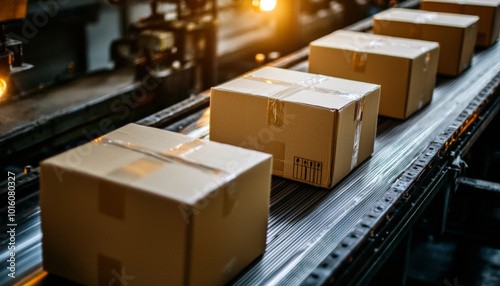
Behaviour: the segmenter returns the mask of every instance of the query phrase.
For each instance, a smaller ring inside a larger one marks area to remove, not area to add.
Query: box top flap
[[[331,94],[319,92],[308,90],[302,90],[289,96],[285,101],[292,102],[307,105],[315,106],[333,110],[337,110],[341,109],[345,106],[353,103],[353,99],[345,97],[337,96]]]
[[[421,24],[425,24],[455,27],[466,28],[480,20],[478,16],[465,15],[459,14],[436,12],[399,8],[392,8],[377,14],[372,18],[376,19]]]
[[[364,95],[369,94],[375,90],[380,88],[379,85],[363,82],[357,81],[338,78],[333,77],[329,77],[328,80],[321,82],[315,86],[319,88],[332,89],[337,89],[349,93]]]
[[[222,90],[278,99],[282,101],[291,102],[319,107],[329,109],[340,109],[380,87],[379,85],[371,84],[301,72],[269,67],[263,67],[244,76],[212,88],[216,90]]]
[[[270,159],[271,155],[255,151],[218,143],[194,139],[188,136],[159,129],[134,124],[130,124],[111,132],[101,138],[70,150],[46,160],[41,164],[50,164],[70,171],[76,171],[110,181],[146,191],[187,204],[192,205],[213,191],[260,162]]]
[[[431,2],[446,3],[462,5],[472,5],[483,6],[496,7],[500,5],[500,0],[463,0],[461,1],[457,0],[420,0],[423,2]]]
[[[343,30],[339,30],[312,42],[311,41],[311,46],[315,46],[339,49],[342,50],[354,51],[371,54],[385,55],[410,59],[414,59],[421,55],[439,47],[439,43],[435,42],[393,37]],[[346,54],[346,57],[351,57],[351,54]]]

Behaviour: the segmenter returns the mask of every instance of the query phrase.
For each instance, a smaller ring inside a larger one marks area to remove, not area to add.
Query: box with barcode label
[[[439,53],[439,43],[433,42],[383,36],[364,33],[340,30],[310,43],[309,66],[309,72],[348,79],[367,82],[381,85],[381,93],[379,114],[385,116],[401,119],[406,119],[431,101],[435,84]]]
[[[380,89],[379,85],[365,83],[295,71],[267,67],[255,71],[211,89],[210,136],[211,140],[269,153],[273,155],[273,174],[279,176],[321,187],[331,188],[352,170],[372,154],[376,131]]]
[[[129,124],[93,141],[41,162],[40,195],[43,259],[44,270],[86,285],[224,285],[265,251],[269,206],[272,160],[271,155],[217,143],[199,140],[183,135],[155,128]]]

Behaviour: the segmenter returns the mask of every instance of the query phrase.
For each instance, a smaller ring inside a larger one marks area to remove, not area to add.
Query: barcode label
[[[320,185],[322,177],[322,168],[323,164],[320,162],[303,158],[298,157],[294,157],[294,162],[293,177],[296,179],[316,184]]]

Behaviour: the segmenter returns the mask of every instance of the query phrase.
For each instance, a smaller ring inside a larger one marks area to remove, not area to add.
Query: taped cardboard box
[[[381,85],[381,94],[379,114],[395,118],[405,119],[431,101],[435,83],[439,52],[439,43],[399,38],[340,30],[310,43],[309,64],[309,72],[372,83]]]
[[[279,176],[314,185],[329,188],[338,182],[354,168],[372,154],[376,132],[380,87],[376,85],[275,68],[266,67],[211,89],[210,139],[216,141],[270,153],[273,157],[273,174]]]
[[[43,261],[45,270],[85,285],[109,285],[120,284],[120,277],[126,279],[127,285],[220,285],[226,283],[265,250],[269,202],[272,158],[267,154],[212,142],[196,140],[186,136],[162,130],[130,124],[106,135],[98,140],[73,149],[42,162],[41,167],[41,214],[43,238]]]
[[[477,25],[479,18],[476,16],[463,15],[397,8],[393,8],[377,14],[373,18],[373,33],[378,34],[397,37],[411,38],[439,42],[441,51],[444,51],[439,55],[438,72],[440,74],[455,76],[458,75],[471,65],[475,44],[477,29]]]
[[[465,1],[449,0],[422,0],[420,5],[422,10],[453,13],[479,16],[478,31],[476,45],[486,47],[495,43],[499,36],[500,30],[500,0],[469,0]]]
[[[27,5],[28,0],[6,0],[4,1],[0,1],[0,22],[24,18],[26,17]]]

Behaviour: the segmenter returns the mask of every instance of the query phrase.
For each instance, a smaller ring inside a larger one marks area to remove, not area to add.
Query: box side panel
[[[211,107],[210,118],[210,140],[242,147],[249,149],[266,152],[265,147],[260,141],[258,137],[259,131],[266,127],[267,98],[240,93],[236,93],[228,91],[212,89],[210,107]],[[271,149],[266,151],[270,153]]]
[[[331,187],[337,183],[351,171],[351,168],[354,150],[355,134],[357,122],[355,118],[356,103],[353,103],[341,109],[338,113],[337,134],[335,137],[335,150],[334,157],[333,178]]]
[[[397,37],[410,38],[438,42],[440,45],[442,51],[447,51],[439,57],[438,73],[448,75],[457,75],[459,66],[461,46],[462,46],[462,35],[463,29],[454,27],[409,23],[405,23],[393,21],[379,20],[373,20],[379,24],[374,25],[373,31],[378,34]]]
[[[454,3],[437,2],[429,1],[421,1],[420,4],[420,9],[429,11],[440,12],[446,12],[450,13],[461,14],[460,12],[461,12],[460,4]]]
[[[93,244],[97,235],[93,235],[88,239],[84,238],[97,231],[92,229],[89,214],[93,204],[92,200],[96,198],[96,194],[92,195],[97,188],[97,180],[88,179],[83,182],[75,172],[70,173],[54,165],[42,163],[40,169],[40,198],[42,237],[43,266],[46,271],[86,285],[98,285],[97,268],[97,260],[90,254],[90,250],[94,249]]]
[[[284,177],[311,184],[324,187],[329,187],[332,178],[331,175],[333,141],[332,140],[336,127],[335,115],[336,111],[317,107],[304,105],[291,102],[285,102],[285,109],[288,120],[283,132],[275,132],[275,139],[285,143],[284,150]]]
[[[436,79],[436,73],[438,68],[439,52],[439,48],[436,48],[421,56],[413,60],[411,69],[412,77],[410,84],[408,101],[406,114],[407,118],[420,109],[431,101]]]
[[[186,226],[177,203],[149,193],[129,189],[125,186],[75,172],[68,172],[59,180],[62,171],[49,164],[41,164],[41,198],[44,268],[48,271],[86,285],[106,285],[113,282],[117,274],[125,274],[131,285],[150,285],[168,282],[169,285],[183,285],[186,248]]]
[[[334,122],[331,111],[323,108],[285,101],[280,102],[282,126],[276,126],[272,124],[266,124],[266,119],[268,107],[268,98],[239,93],[233,93],[228,91],[212,90],[211,107],[211,122],[210,139],[219,142],[229,144],[272,154],[274,158],[273,174],[287,178],[317,185],[328,186],[330,177],[323,174],[330,174],[332,136],[334,128]],[[312,174],[309,168],[307,173],[298,172],[299,166],[301,170],[305,170],[302,165],[306,162],[310,164],[315,162],[315,169]],[[319,162],[321,168],[317,167]]]
[[[198,203],[194,208],[192,245],[191,254],[191,265],[188,285],[223,285],[228,282],[251,262],[265,251],[271,180],[271,158],[255,166],[236,178],[229,188],[222,188],[216,191]]]
[[[442,48],[438,47],[437,48],[430,51],[430,59],[428,63],[427,64],[426,80],[424,84],[426,88],[424,92],[424,105],[430,102],[431,102],[437,78],[436,75],[438,71],[438,68],[439,58],[441,55]]]
[[[475,15],[480,17],[477,29],[477,37],[476,44],[479,46],[486,47],[490,45],[492,39],[492,35],[494,24],[495,19],[494,18],[496,9],[493,7],[482,6],[472,5],[464,5],[461,12],[462,14]]]
[[[454,13],[460,14],[475,15],[480,17],[478,25],[476,45],[485,47],[493,44],[498,36],[498,33],[500,29],[500,19],[494,16],[495,14],[495,8],[486,6],[474,5],[466,5],[454,3],[449,3],[426,1],[421,1],[421,9],[430,11]],[[499,8],[497,6],[497,14]],[[495,31],[495,26],[497,30]]]
[[[437,74],[450,75],[454,76],[459,74],[460,55],[462,48],[462,40],[464,29],[460,28],[429,25],[424,25],[423,30],[422,39],[430,41],[438,42],[440,46],[440,51],[446,51],[439,54],[438,69]]]
[[[380,98],[380,89],[376,89],[370,93],[365,96],[365,104],[363,113],[361,134],[360,137],[360,144],[357,163],[358,165],[360,164],[369,157],[370,157],[374,150],[374,144],[376,136],[377,125],[378,117],[378,113]]]
[[[500,33],[500,6],[497,6],[495,10],[493,25],[493,30],[491,34],[491,38],[489,42],[491,46],[492,45],[497,41]]]
[[[174,201],[137,191],[131,191],[127,193],[125,220],[126,224],[120,231],[106,230],[108,237],[115,237],[109,243],[119,240],[125,240],[125,248],[119,251],[123,258],[122,266],[126,270],[128,275],[135,276],[130,284],[137,285],[185,285],[190,261],[187,259],[189,251],[189,223],[193,223],[189,220],[189,207]],[[106,244],[102,249],[106,249],[110,246]],[[117,254],[116,258],[121,258]]]
[[[459,73],[463,72],[465,70],[472,65],[472,59],[474,52],[474,48],[476,44],[476,38],[478,37],[477,30],[478,26],[477,23],[470,26],[463,31],[462,44],[462,48],[460,56]]]
[[[403,119],[405,118],[406,99],[407,95],[409,78],[408,74],[410,61],[407,59],[374,54],[365,54],[365,66],[361,69],[353,68],[353,63],[354,51],[348,50],[339,50],[330,48],[315,46],[311,46],[309,58],[309,72],[314,73],[371,83],[381,85],[381,92],[379,112],[380,115]]]

